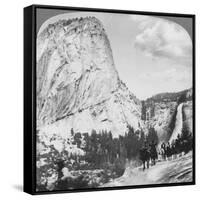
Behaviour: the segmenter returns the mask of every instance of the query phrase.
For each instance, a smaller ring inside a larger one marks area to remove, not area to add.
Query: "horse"
[[[152,165],[155,165],[156,163],[157,158],[158,160],[158,156],[156,148],[156,144],[152,143],[150,146],[150,157]]]
[[[144,146],[144,147],[140,149],[140,160],[142,161],[143,165],[143,172],[146,168],[147,166],[147,170],[149,168],[150,154],[150,152],[147,146]]]

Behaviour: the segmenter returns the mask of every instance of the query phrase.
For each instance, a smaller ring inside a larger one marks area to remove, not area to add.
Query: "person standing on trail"
[[[175,148],[178,155],[180,156],[181,150],[181,137],[179,133],[177,136],[177,139],[175,141]]]
[[[150,154],[149,146],[147,142],[146,144],[146,148],[145,146],[146,152],[146,158],[147,166],[147,170],[149,168]]]
[[[165,160],[166,160],[166,144],[163,142],[161,145],[161,149],[162,159]]]
[[[173,140],[171,144],[171,148],[172,160],[176,159],[176,156],[177,152],[176,151],[175,140]]]
[[[146,163],[147,165],[147,170],[149,168],[149,164],[150,156],[149,147],[147,141],[145,141],[143,146],[140,150],[140,160],[142,161],[143,165],[143,172],[146,168]]]
[[[170,160],[171,158],[171,146],[169,142],[167,144],[166,150],[167,160]]]
[[[157,155],[156,145],[157,145],[153,140],[152,143],[150,145],[150,156],[152,164],[153,165],[157,164],[156,163],[156,159],[158,159],[158,153]]]

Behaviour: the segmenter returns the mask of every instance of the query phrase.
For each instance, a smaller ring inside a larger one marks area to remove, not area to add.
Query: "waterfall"
[[[177,138],[178,134],[181,134],[183,125],[183,116],[182,111],[183,103],[182,103],[178,106],[177,111],[176,119],[175,126],[175,127],[172,134],[170,139],[169,142],[171,142]]]

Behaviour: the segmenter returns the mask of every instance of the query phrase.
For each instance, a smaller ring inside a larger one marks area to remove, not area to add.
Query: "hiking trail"
[[[135,168],[129,167],[125,170],[124,175],[107,183],[102,186],[104,187],[108,187],[134,185],[158,184],[167,183],[192,182],[192,152],[189,152],[189,153],[185,155],[174,160],[157,162],[155,166],[150,166],[150,168],[143,171],[142,166]]]

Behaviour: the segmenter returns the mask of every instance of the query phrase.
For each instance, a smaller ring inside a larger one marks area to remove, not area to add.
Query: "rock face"
[[[121,81],[115,68],[109,41],[105,31],[100,21],[93,17],[68,20],[61,20],[56,23],[50,25],[43,30],[37,37],[37,129],[50,134],[51,131],[58,134],[65,134],[73,128],[75,132],[91,132],[92,129],[98,130],[111,130],[114,136],[118,136],[120,134],[124,134],[127,129],[127,125],[131,125],[135,129],[139,129],[143,123],[141,119],[141,103],[128,89]]]
[[[167,142],[170,137],[172,128],[171,130],[170,125],[171,123],[174,119],[174,117],[172,116],[176,115],[177,103],[172,101],[173,102],[161,102],[159,103],[155,102],[151,105],[148,107],[147,112],[148,117],[145,123],[147,127],[153,127],[157,132],[159,139],[160,142]],[[155,113],[151,113],[152,109],[154,112]]]

